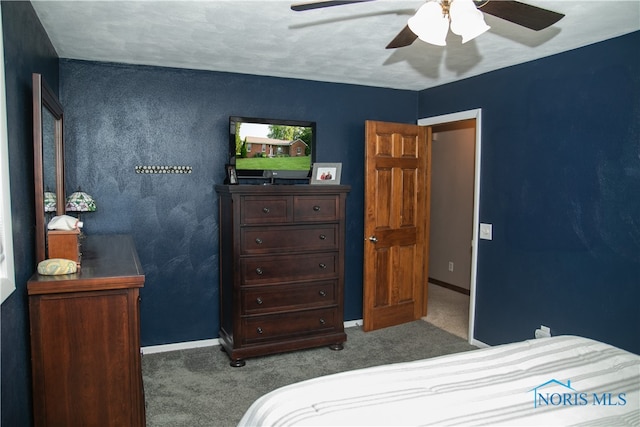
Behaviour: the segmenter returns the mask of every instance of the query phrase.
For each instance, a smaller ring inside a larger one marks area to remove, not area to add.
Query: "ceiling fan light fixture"
[[[419,8],[415,15],[408,20],[408,25],[411,31],[421,40],[428,43],[440,46],[446,46],[446,37],[449,27],[449,20],[439,3],[435,1],[429,1]]]
[[[449,12],[451,23],[451,31],[456,34],[462,36],[462,44],[466,43],[490,29],[484,20],[483,13],[479,11],[471,0],[453,0],[450,5]]]

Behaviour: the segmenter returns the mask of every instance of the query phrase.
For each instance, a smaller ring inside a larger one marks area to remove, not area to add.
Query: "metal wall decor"
[[[138,174],[189,174],[193,171],[191,166],[168,166],[154,165],[152,166],[135,166],[135,172]]]

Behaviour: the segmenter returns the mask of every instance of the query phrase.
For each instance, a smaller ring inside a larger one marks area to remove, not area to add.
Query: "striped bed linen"
[[[576,336],[559,336],[515,343],[411,362],[373,367],[316,378],[277,389],[256,400],[241,419],[239,426],[401,426],[496,425],[524,426],[539,425],[627,426],[640,425],[640,356],[600,342]]]

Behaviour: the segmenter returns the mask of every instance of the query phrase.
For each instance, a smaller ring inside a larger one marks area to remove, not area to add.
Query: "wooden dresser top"
[[[82,264],[77,273],[64,275],[48,276],[35,273],[27,282],[28,295],[68,292],[77,292],[97,290],[116,289],[143,287],[145,278],[135,247],[132,237],[128,235],[88,235],[81,239]]]

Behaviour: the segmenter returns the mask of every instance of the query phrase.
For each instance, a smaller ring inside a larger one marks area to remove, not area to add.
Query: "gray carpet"
[[[246,366],[239,368],[230,367],[228,358],[219,346],[144,355],[142,363],[146,405],[147,426],[190,426],[235,426],[251,403],[260,396],[276,388],[310,378],[359,368],[420,359],[475,349],[464,340],[426,322],[420,320],[411,323],[366,333],[360,327],[346,328],[348,338],[343,351],[333,351],[325,347],[256,358],[248,359]]]

